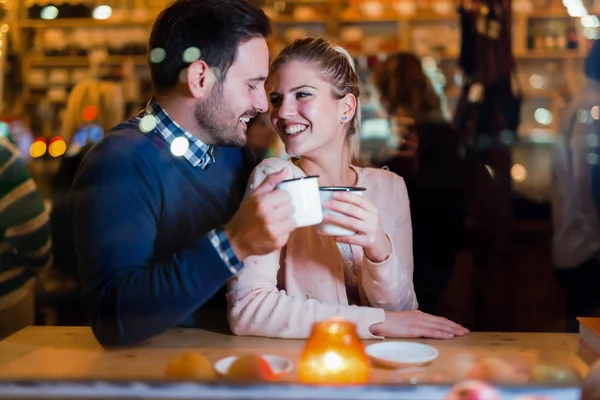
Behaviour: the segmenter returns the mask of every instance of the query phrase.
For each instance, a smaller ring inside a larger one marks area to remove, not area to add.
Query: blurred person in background
[[[564,112],[555,151],[554,178],[552,204],[554,233],[553,238],[553,261],[557,272],[557,276],[566,293],[566,332],[578,332],[578,323],[575,317],[592,315],[600,310],[600,297],[597,292],[600,281],[600,226],[596,204],[600,204],[599,200],[600,188],[600,154],[599,150],[600,116],[600,40],[595,40],[586,60],[585,69],[586,80],[580,93],[567,107]]]
[[[67,145],[66,153],[62,156],[60,166],[53,180],[51,222],[53,241],[54,266],[53,270],[55,285],[54,295],[48,299],[49,304],[57,313],[57,325],[79,325],[85,322],[80,304],[80,290],[78,280],[72,225],[68,209],[68,196],[78,168],[90,148],[103,137],[105,133],[122,121],[124,114],[124,103],[122,90],[119,84],[108,81],[86,79],[78,83],[69,95],[63,120],[61,133]]]
[[[420,310],[429,313],[438,313],[439,299],[449,281],[457,255],[464,245],[465,193],[464,167],[462,159],[464,151],[461,147],[459,134],[444,117],[440,100],[429,78],[424,72],[421,62],[414,54],[401,52],[390,56],[374,68],[373,82],[380,96],[380,101],[390,117],[396,147],[392,146],[378,163],[404,178],[408,189],[413,227],[414,273],[414,282]]]
[[[35,321],[35,294],[36,278],[41,279],[51,266],[52,262],[51,245],[52,247],[48,213],[34,183],[29,174],[14,140],[12,140],[6,124],[2,123],[0,134],[0,340],[29,325],[33,325]]]

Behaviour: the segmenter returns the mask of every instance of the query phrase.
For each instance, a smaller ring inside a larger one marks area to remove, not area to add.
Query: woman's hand
[[[392,252],[392,245],[390,240],[384,230],[379,217],[379,213],[377,207],[364,197],[354,194],[346,192],[333,193],[332,200],[323,202],[324,207],[342,215],[328,214],[324,214],[324,221],[358,232],[353,235],[332,237],[338,242],[362,246],[364,253],[369,260],[375,263],[383,262],[389,258]]]
[[[416,310],[412,311],[385,311],[386,320],[383,323],[372,325],[369,330],[375,335],[387,337],[402,338],[417,338],[421,337],[439,339],[449,339],[469,333],[469,330],[445,318],[435,316]]]

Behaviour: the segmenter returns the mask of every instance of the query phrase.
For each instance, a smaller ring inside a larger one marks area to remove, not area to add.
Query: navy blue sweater
[[[139,131],[137,121],[132,119],[117,127],[93,148],[82,163],[73,186],[70,198],[78,267],[82,281],[84,306],[90,318],[93,331],[100,343],[106,346],[134,345],[174,326],[193,322],[196,311],[221,289],[221,294],[215,304],[224,304],[223,287],[232,274],[210,242],[206,233],[226,223],[239,207],[248,177],[254,165],[246,149],[218,147],[214,151],[215,163],[205,170],[191,165],[185,158],[172,155],[166,142],[155,132],[145,135]],[[225,307],[215,307],[212,314],[226,321]],[[199,321],[201,326],[209,321]]]

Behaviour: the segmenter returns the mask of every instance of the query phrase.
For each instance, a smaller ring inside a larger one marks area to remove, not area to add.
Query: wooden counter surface
[[[193,349],[203,353],[213,362],[230,355],[238,355],[248,352],[285,356],[294,362],[298,359],[305,341],[231,336],[194,329],[173,329],[137,347],[115,350],[106,350],[99,345],[89,327],[29,327],[0,342],[0,380],[43,379],[138,380],[161,380],[166,366],[172,357],[187,349]],[[589,367],[578,355],[578,335],[554,333],[478,333],[474,332],[464,337],[446,341],[418,339],[418,341],[435,346],[441,355],[428,366],[407,370],[390,370],[375,368],[372,379],[373,383],[405,383],[419,381],[434,383],[447,383],[461,379],[474,360],[488,356],[498,356],[526,364],[543,362],[573,368],[585,376]],[[296,369],[280,379],[285,382],[295,382]]]

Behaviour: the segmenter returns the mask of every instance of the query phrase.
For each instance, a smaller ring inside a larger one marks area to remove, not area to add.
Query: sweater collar
[[[157,100],[153,97],[149,102],[146,108],[138,117],[140,120],[140,129],[145,132],[156,130],[159,134],[170,146],[172,154],[176,156],[182,156],[195,167],[206,169],[210,164],[215,162],[213,153],[214,146],[206,144],[188,132],[176,123],[160,105]]]

